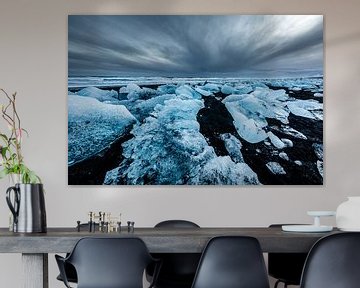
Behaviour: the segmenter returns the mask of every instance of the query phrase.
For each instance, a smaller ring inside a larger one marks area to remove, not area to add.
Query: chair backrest
[[[145,244],[141,239],[135,238],[82,238],[77,243],[67,260],[70,263],[75,267],[78,278],[78,288],[100,287],[103,288],[143,288],[143,274],[145,269],[153,260],[149,253]]]
[[[300,287],[305,288],[356,288],[360,287],[360,232],[350,232],[348,233],[343,233],[333,234],[322,238],[317,242],[314,245],[310,251],[305,264]]]
[[[200,226],[193,222],[186,220],[167,220],[158,223],[153,227],[158,228],[200,228]]]
[[[196,275],[192,287],[193,288],[268,288],[269,284],[265,264],[260,245],[256,238],[244,236],[221,236],[210,239],[202,255]]]
[[[162,259],[162,267],[159,274],[157,282],[157,287],[190,287],[193,281],[194,276],[200,259],[200,253],[163,253],[159,254],[156,254],[156,258]],[[180,228],[200,228],[200,226],[193,222],[186,220],[168,220],[157,223],[154,228],[169,228],[173,229]]]

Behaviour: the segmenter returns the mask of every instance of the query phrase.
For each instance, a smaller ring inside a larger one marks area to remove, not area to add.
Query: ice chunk
[[[141,121],[147,117],[153,112],[156,105],[162,105],[167,100],[176,98],[176,94],[163,94],[165,95],[157,96],[155,97],[150,99],[141,101],[137,101],[131,108],[130,110],[135,117],[140,121]]]
[[[196,119],[197,114],[200,109],[204,107],[201,100],[175,98],[164,101],[164,104],[155,106],[153,116],[147,117],[144,122],[134,127],[132,131],[134,138],[128,141],[123,144],[123,155],[125,158],[116,171],[112,171],[106,178],[106,184],[118,184],[121,180],[126,184],[186,184],[199,173],[202,166],[211,159],[216,157],[214,150],[207,143],[204,137],[199,131],[199,125]]]
[[[248,94],[243,94],[239,95],[235,94],[234,95],[230,95],[226,97],[226,98],[222,100],[222,103],[227,104],[225,103],[233,102],[242,101],[244,98],[248,97]]]
[[[314,148],[314,151],[316,155],[319,160],[323,160],[323,144],[315,143],[311,146]]]
[[[138,85],[134,83],[131,83],[126,86],[127,87],[122,87],[119,89],[119,93],[124,93],[128,94],[132,92],[140,92],[141,90],[141,89]]]
[[[295,160],[294,163],[299,166],[302,166],[302,162],[299,160]]]
[[[222,101],[225,105],[232,116],[234,120],[234,124],[240,136],[247,141],[251,143],[257,143],[267,138],[267,135],[264,129],[268,124],[266,118],[273,118],[278,120],[285,124],[289,124],[288,119],[289,112],[285,109],[286,105],[286,101],[289,97],[284,90],[273,90],[266,88],[257,88],[252,93],[240,95],[229,95]],[[277,145],[284,146],[280,139],[276,140],[273,136],[273,139]]]
[[[271,132],[268,132],[267,134],[271,142],[275,147],[279,149],[283,149],[285,146],[285,145],[276,135]]]
[[[289,159],[288,155],[284,152],[280,152],[279,155],[279,157],[283,159],[284,160],[289,161]]]
[[[201,89],[212,92],[212,93],[216,93],[220,91],[219,85],[218,85],[214,83],[206,83],[204,86],[200,87]]]
[[[323,93],[314,93],[314,97],[323,97]]]
[[[296,130],[289,126],[282,126],[280,130],[281,131],[286,134],[292,136],[296,138],[301,139],[307,140],[307,137],[302,133]]]
[[[284,138],[281,139],[281,140],[285,145],[285,147],[293,147],[293,142],[291,140]]]
[[[322,121],[323,119],[323,112],[322,110],[318,110],[316,111],[311,111],[312,113],[315,117],[317,119]]]
[[[303,89],[299,87],[293,87],[289,89],[292,89],[290,90],[296,91],[300,91]]]
[[[190,86],[186,85],[182,85],[176,89],[175,93],[180,96],[182,96],[189,99],[201,99],[201,95],[192,88]]]
[[[136,121],[132,114],[122,105],[116,105],[104,104],[93,98],[70,95],[68,97],[68,163],[74,163],[85,159],[100,152],[109,146],[112,142],[120,137],[129,130]]]
[[[158,91],[162,94],[175,94],[176,86],[171,84],[165,84],[167,85],[162,85],[157,88]]]
[[[202,89],[199,87],[195,87],[195,89],[194,87],[195,91],[199,93],[203,96],[211,96],[212,94],[212,92]]]
[[[234,125],[239,135],[245,140],[251,143],[257,143],[262,141],[266,139],[268,134],[263,130],[261,125],[260,125],[252,119],[247,118],[240,110],[236,102],[226,102],[225,105],[232,116],[234,120]]]
[[[284,89],[274,90],[273,90],[266,88],[256,88],[251,94],[255,96],[255,97],[264,101],[272,103],[275,101],[285,101],[289,99],[289,97]],[[281,103],[274,103],[279,105]]]
[[[109,90],[104,90],[94,87],[89,87],[82,89],[74,94],[81,96],[94,98],[102,102],[106,101],[115,102],[116,102],[118,98],[118,94],[115,90],[107,91]]]
[[[130,92],[127,96],[128,99],[132,101],[141,100],[147,100],[158,95],[158,91],[155,90],[150,88],[144,87],[139,90],[135,90]]]
[[[267,168],[274,174],[277,175],[281,175],[286,174],[286,173],[282,166],[277,162],[270,162],[266,163]]]
[[[201,184],[222,185],[255,185],[260,184],[257,176],[247,164],[243,163],[235,163],[231,160],[229,156],[225,156],[221,157],[217,157],[208,161],[198,175],[193,179],[191,179],[192,184],[196,184],[203,183]]]
[[[234,136],[232,134],[226,133],[227,134],[222,134],[220,137],[224,142],[226,150],[227,150],[232,160],[236,163],[244,162],[243,156],[241,152],[242,145],[239,139],[238,139]]]
[[[296,101],[291,101],[287,103],[287,107],[289,108],[290,112],[294,114],[295,115],[312,119],[316,119],[315,115],[309,111],[314,110],[322,110],[323,108],[323,104],[313,100],[294,100]]]
[[[317,163],[317,168],[319,172],[319,173],[323,178],[323,161],[318,160]]]
[[[105,179],[105,184],[207,184],[258,184],[257,175],[244,163],[234,163],[229,156],[223,157],[217,157],[213,148],[209,146],[203,135],[199,132],[200,128],[197,118],[198,111],[205,106],[202,101],[194,99],[184,99],[180,96],[172,99],[165,100],[163,104],[157,104],[149,117],[145,118],[143,122],[136,124],[131,133],[135,136],[123,144],[123,160],[118,167],[108,172]],[[227,137],[229,149],[235,148],[231,145],[241,145],[233,135]]]
[[[236,85],[235,89],[233,93],[236,94],[247,94],[253,91],[253,89],[251,85]]]
[[[234,87],[232,87],[227,84],[226,84],[221,87],[221,91],[223,94],[227,94],[227,95],[229,94],[233,94],[234,92]]]

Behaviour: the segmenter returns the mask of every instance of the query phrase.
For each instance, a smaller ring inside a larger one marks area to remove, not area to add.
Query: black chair
[[[266,268],[260,245],[256,238],[244,236],[221,236],[210,239],[202,255],[192,288],[269,288],[269,285]]]
[[[306,261],[301,281],[300,288],[356,288],[360,287],[360,232],[349,232],[347,233],[342,233],[334,234],[322,238],[317,242],[313,246]]]
[[[268,253],[268,274],[277,280],[273,288],[277,288],[280,283],[283,283],[285,288],[289,285],[300,285],[300,281],[302,272],[307,255],[307,253]],[[273,228],[280,228],[283,224],[273,224],[268,227]]]
[[[91,288],[95,287],[108,288],[143,288],[143,274],[146,267],[151,263],[157,261],[151,257],[145,244],[140,238],[102,238],[83,238],[78,241],[70,255],[66,259],[56,254],[55,256],[60,272],[61,276],[66,287],[70,287],[65,270],[65,263],[70,263],[76,270],[78,283],[77,288]],[[156,265],[154,281],[157,276],[159,265]],[[152,288],[153,282],[150,286]]]
[[[155,288],[190,288],[192,284],[201,255],[202,254],[192,253],[158,253],[152,255],[162,261],[162,266],[155,284]],[[161,229],[164,228],[200,228],[198,225],[190,221],[184,220],[167,220],[159,223],[155,225],[155,228]],[[147,279],[151,281],[153,274],[153,268],[151,265],[147,270]]]
[[[75,283],[77,283],[77,274],[75,269],[74,266],[69,263],[65,262],[64,264],[65,272],[68,282]],[[81,229],[89,229],[89,224],[87,223],[83,223],[79,225]],[[64,282],[61,276],[61,274],[59,274],[56,279],[60,281]],[[95,229],[99,230],[99,224],[97,223],[95,223]],[[66,256],[67,258],[69,255],[69,253],[67,253]]]

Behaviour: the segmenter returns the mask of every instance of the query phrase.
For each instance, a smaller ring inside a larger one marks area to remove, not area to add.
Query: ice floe
[[[316,164],[317,165],[317,169],[318,169],[320,175],[323,177],[323,172],[324,174],[323,167],[323,161],[318,160]]]
[[[107,91],[109,90],[104,90],[94,87],[89,87],[82,89],[75,93],[77,95],[81,96],[94,98],[102,102],[116,102],[118,99],[118,92],[117,92],[113,90]]]
[[[104,184],[118,184],[119,182],[127,184],[258,184],[257,175],[244,163],[235,163],[229,156],[218,157],[213,149],[199,131],[199,124],[196,120],[197,112],[205,106],[202,101],[195,99],[186,99],[177,98],[164,101],[163,105],[156,105],[151,115],[145,119],[143,123],[139,123],[131,132],[135,137],[123,144],[123,154],[125,158],[118,168],[108,172]],[[232,145],[240,145],[234,139],[229,136],[228,148],[232,151]],[[183,90],[180,95],[184,94]]]
[[[289,108],[290,112],[294,114],[295,115],[312,119],[316,119],[317,117],[310,111],[315,110],[322,110],[323,108],[323,104],[318,102],[314,100],[294,100],[296,101],[291,101],[287,102],[287,107]]]
[[[244,162],[243,156],[241,152],[242,145],[239,139],[238,139],[234,136],[228,133],[220,135],[221,139],[224,141],[225,147],[229,154],[232,160],[236,163]]]
[[[266,163],[266,166],[273,174],[278,175],[282,175],[286,174],[286,172],[282,166],[277,162],[270,162]]]
[[[284,152],[280,152],[279,155],[279,157],[283,159],[284,160],[289,161],[289,159],[288,155]]]
[[[323,160],[323,144],[318,143],[314,143],[312,146],[314,149],[314,151],[316,155],[319,160]]]
[[[68,161],[69,165],[87,158],[100,152],[132,127],[136,120],[130,112],[123,105],[115,105],[105,104],[93,98],[74,95],[68,95],[68,141],[69,145],[68,152]]]
[[[276,135],[271,132],[268,132],[267,134],[271,142],[275,147],[279,149],[283,149],[285,146],[285,145]]]

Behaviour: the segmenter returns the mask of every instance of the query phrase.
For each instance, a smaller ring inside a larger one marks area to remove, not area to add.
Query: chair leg
[[[282,287],[287,288],[288,287],[287,283],[280,280],[277,280],[274,285],[274,288],[277,288],[279,284],[280,283],[284,283],[284,286]]]

